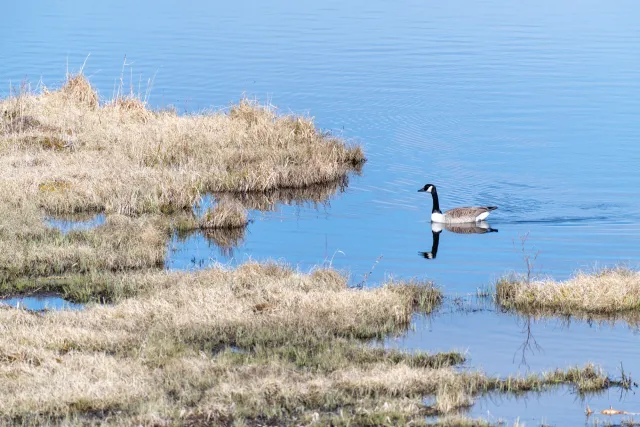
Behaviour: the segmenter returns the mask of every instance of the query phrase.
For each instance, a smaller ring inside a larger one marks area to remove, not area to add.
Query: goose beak
[[[416,191],[420,192],[424,192],[427,191],[423,188],[422,188]]]

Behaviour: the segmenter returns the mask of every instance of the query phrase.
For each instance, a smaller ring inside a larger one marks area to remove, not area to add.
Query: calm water
[[[81,310],[84,305],[72,303],[54,295],[39,295],[37,296],[25,296],[9,298],[0,298],[0,305],[6,305],[14,307],[36,311],[51,310]]]
[[[637,266],[640,259],[640,119],[640,4],[628,1],[506,2],[499,1],[403,2],[361,1],[279,2],[184,2],[177,8],[174,2],[12,2],[4,6],[0,50],[0,95],[24,78],[53,87],[61,81],[66,69],[78,70],[90,53],[84,70],[105,97],[111,96],[126,56],[125,79],[145,91],[148,78],[154,78],[150,101],[155,107],[174,103],[181,112],[228,105],[246,93],[279,106],[282,111],[310,112],[320,126],[364,144],[369,160],[361,177],[352,177],[349,187],[321,206],[279,206],[272,212],[253,211],[253,222],[241,236],[205,238],[201,235],[176,237],[168,244],[169,268],[197,268],[215,261],[234,263],[250,259],[280,259],[306,270],[325,262],[350,273],[354,282],[378,283],[388,276],[430,278],[451,294],[471,293],[508,271],[523,271],[523,255],[536,255],[535,272],[565,279],[576,270],[623,263]],[[614,372],[621,361],[630,372],[640,372],[635,350],[639,342],[634,328],[576,323],[568,327],[553,321],[535,323],[531,328],[542,350],[529,353],[526,366],[514,355],[522,341],[522,320],[490,311],[445,313],[415,322],[415,331],[388,344],[408,348],[469,350],[470,363],[494,374],[596,361]],[[489,218],[489,226],[500,231],[482,234],[458,234],[445,230],[439,235],[437,257],[428,260],[420,252],[432,252],[434,235],[428,222],[432,200],[416,190],[427,182],[437,184],[443,209],[476,203],[500,206]],[[533,405],[519,401],[479,403],[473,412],[559,424],[583,421],[580,403],[569,396],[556,405]],[[613,393],[600,403],[617,405],[619,396]],[[631,396],[636,410],[640,409],[638,398]]]
[[[106,216],[103,214],[99,214],[95,215],[70,215],[58,217],[49,217],[45,219],[47,226],[59,229],[65,234],[74,231],[88,230],[103,225],[106,221]]]

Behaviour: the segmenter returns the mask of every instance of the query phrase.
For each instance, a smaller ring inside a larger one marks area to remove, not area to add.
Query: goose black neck
[[[433,188],[431,193],[433,201],[433,206],[432,213],[442,213],[440,210],[439,204],[439,200],[437,192],[435,188]]]

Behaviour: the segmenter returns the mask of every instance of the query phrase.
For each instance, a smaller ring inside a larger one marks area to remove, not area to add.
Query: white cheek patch
[[[431,193],[432,192],[432,188],[434,187],[430,186],[429,186],[427,190],[427,192]]]

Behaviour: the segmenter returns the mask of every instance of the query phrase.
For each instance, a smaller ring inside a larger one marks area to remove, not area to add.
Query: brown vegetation
[[[543,312],[568,315],[600,315],[609,316],[616,315],[635,314],[640,311],[640,272],[619,267],[611,269],[604,269],[591,273],[580,272],[569,280],[560,282],[552,280],[537,280],[531,281],[515,276],[506,277],[498,281],[496,285],[496,302],[505,309],[512,309],[527,313]]]
[[[206,211],[200,220],[199,223],[200,228],[205,229],[236,228],[241,228],[247,225],[248,221],[247,216],[247,211],[240,202],[233,199],[220,199],[217,204]]]
[[[158,424],[229,424],[233,422],[292,424],[317,422],[339,424],[359,423],[366,424],[422,422],[427,414],[445,414],[470,403],[479,393],[537,391],[556,384],[572,384],[579,391],[602,390],[613,385],[607,377],[591,366],[546,374],[502,379],[450,368],[465,361],[459,353],[408,353],[369,346],[360,341],[405,331],[415,310],[429,311],[424,302],[439,300],[439,292],[426,284],[392,284],[376,289],[349,289],[346,278],[334,270],[320,269],[304,275],[281,265],[248,263],[233,270],[214,268],[195,273],[144,272],[113,274],[93,278],[115,305],[95,305],[78,312],[48,312],[41,314],[0,307],[0,416],[5,423],[99,422]],[[423,404],[424,396],[436,397],[432,407]]]
[[[248,223],[245,208],[271,208],[279,195],[287,202],[294,200],[298,191],[327,198],[343,185],[349,172],[359,170],[364,160],[361,148],[318,130],[310,117],[278,114],[274,107],[260,105],[246,99],[224,111],[178,116],[174,110],[153,110],[133,95],[103,101],[82,74],[68,77],[62,88],[34,93],[23,89],[0,101],[0,212],[0,284],[25,276],[115,271],[155,267],[164,262],[166,242],[172,230],[179,230],[241,227]],[[67,234],[45,227],[43,216],[104,211],[107,215],[106,224],[89,231],[75,231]],[[219,204],[198,223],[191,210],[203,194],[220,193]],[[241,232],[231,236],[209,231],[226,244],[223,251],[242,238]]]
[[[133,98],[121,98],[100,104],[98,95],[81,74],[70,78],[60,89],[39,94],[23,93],[0,101],[0,166],[4,172],[0,180],[4,189],[2,202],[14,205],[35,203],[50,213],[64,213],[93,210],[127,214],[164,213],[190,209],[202,194],[213,192],[243,192],[305,187],[339,180],[365,160],[361,148],[346,146],[343,140],[318,131],[311,118],[291,115],[278,115],[273,107],[260,105],[245,99],[225,112],[208,112],[191,115],[178,115],[172,110],[157,111],[148,109],[144,102]]]

